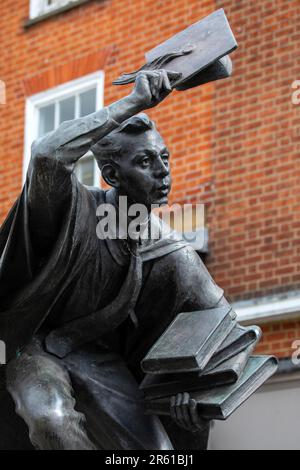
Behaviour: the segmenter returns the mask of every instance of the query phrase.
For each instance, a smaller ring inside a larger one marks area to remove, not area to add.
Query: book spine
[[[142,361],[141,365],[142,369],[145,373],[156,374],[170,374],[186,372],[198,372],[199,370],[198,361],[197,363],[196,357],[185,357],[181,358],[177,358],[165,360],[153,359],[154,360],[149,359]]]

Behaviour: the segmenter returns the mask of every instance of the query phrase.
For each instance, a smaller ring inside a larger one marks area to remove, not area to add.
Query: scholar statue
[[[0,233],[0,337],[6,344],[8,361],[2,381],[2,394],[7,390],[14,403],[17,416],[17,425],[30,432],[27,446],[38,449],[167,450],[183,448],[206,437],[209,424],[198,415],[193,401],[186,392],[171,399],[172,419],[166,420],[145,414],[143,397],[139,388],[143,375],[139,364],[149,349],[179,313],[213,308],[227,305],[223,290],[215,284],[196,251],[182,239],[173,235],[151,212],[152,205],[166,205],[171,187],[169,152],[154,123],[143,111],[156,106],[170,94],[178,73],[159,70],[137,72],[133,89],[128,96],[88,116],[62,123],[57,129],[34,142],[26,181],[22,193],[2,226]],[[147,208],[147,217],[140,222],[140,232],[147,232],[151,221],[157,224],[159,235],[155,240],[148,237],[123,237],[132,221],[129,215],[121,221],[117,217],[117,237],[97,237],[100,218],[99,207],[109,204],[118,210],[120,197],[127,197],[128,205],[139,204]],[[110,190],[84,186],[77,180],[75,165],[88,151],[92,152]],[[12,437],[12,432],[7,434],[3,420],[1,432]]]

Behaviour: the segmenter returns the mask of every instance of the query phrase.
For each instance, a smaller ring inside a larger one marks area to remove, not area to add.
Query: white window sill
[[[237,320],[244,323],[250,322],[254,320],[258,323],[264,323],[273,320],[290,319],[288,318],[300,317],[300,291],[296,291],[264,297],[258,298],[251,300],[237,302],[232,304],[233,308],[237,314]]]
[[[26,29],[36,24],[46,20],[53,17],[57,15],[68,11],[74,8],[78,7],[87,3],[91,2],[93,0],[76,0],[78,1],[71,2],[68,4],[60,7],[54,8],[45,13],[35,16],[26,20],[24,24],[24,28]],[[101,0],[95,0],[98,1],[103,1]]]

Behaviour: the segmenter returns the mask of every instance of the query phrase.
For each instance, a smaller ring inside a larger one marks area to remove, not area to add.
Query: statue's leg
[[[84,426],[84,416],[74,409],[75,401],[72,395],[72,388],[67,370],[49,355],[45,354],[34,347],[29,347],[16,359],[9,362],[6,373],[7,388],[15,403],[17,414],[21,416],[28,426],[30,439],[35,448],[41,450],[91,450],[95,448],[86,433]]]
[[[77,408],[86,416],[88,429],[99,449],[107,450],[173,450],[172,445],[166,432],[159,419],[145,414],[144,400],[136,381],[121,358],[116,354],[101,352],[98,346],[88,346],[68,355],[64,360],[70,374],[76,397]]]

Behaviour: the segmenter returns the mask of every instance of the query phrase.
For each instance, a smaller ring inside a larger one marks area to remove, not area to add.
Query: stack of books
[[[170,415],[170,398],[178,393],[189,392],[191,397],[196,401],[199,414],[206,419],[216,419],[225,420],[261,386],[269,378],[276,372],[278,365],[276,358],[271,356],[254,356],[253,352],[261,337],[261,329],[256,326],[242,327],[236,323],[235,314],[229,306],[215,309],[184,313],[179,314],[162,336],[153,346],[141,363],[142,368],[146,375],[140,387],[145,396],[147,414]]]

